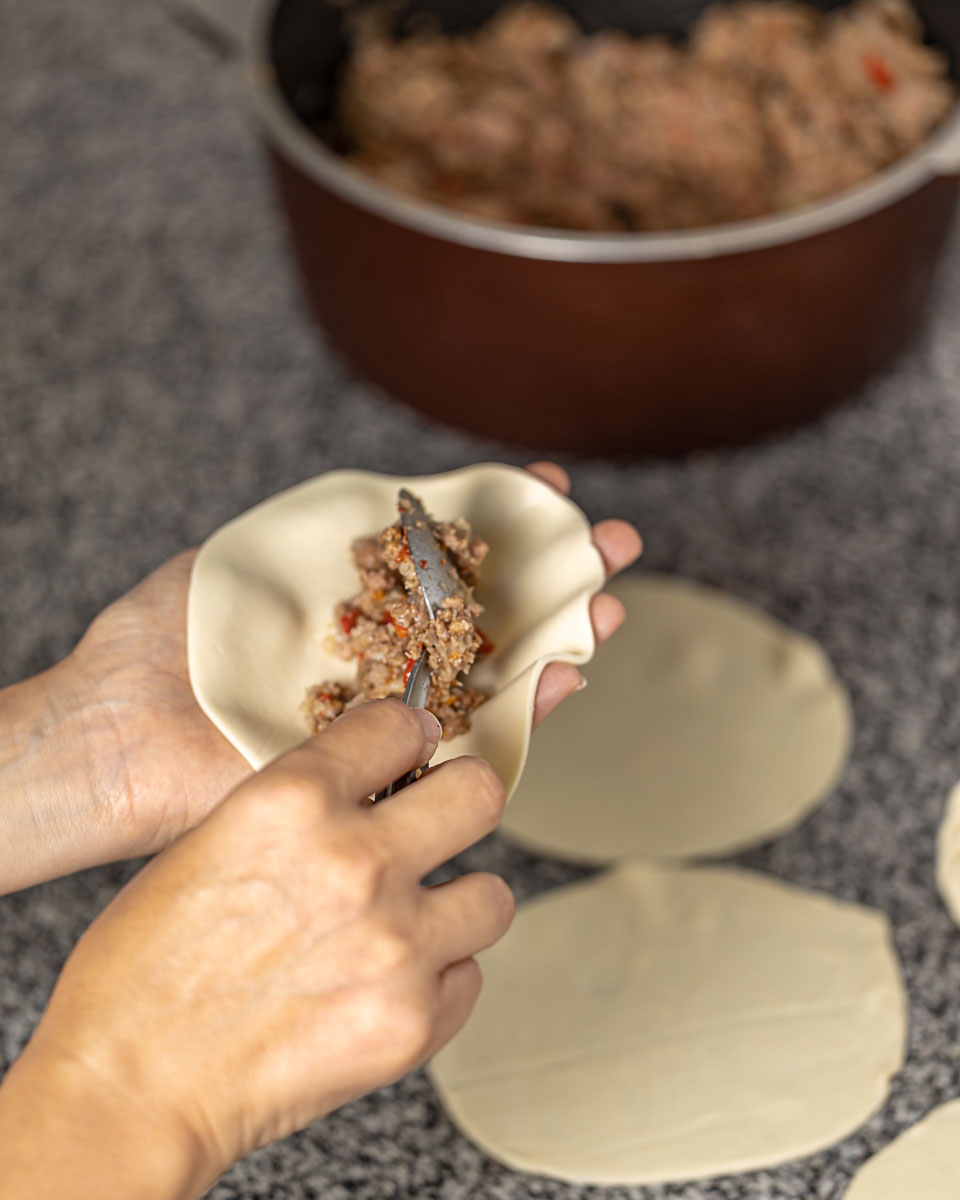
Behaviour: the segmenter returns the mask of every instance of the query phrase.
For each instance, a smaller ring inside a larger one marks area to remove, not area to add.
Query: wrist
[[[139,1200],[195,1200],[210,1187],[220,1172],[207,1161],[200,1143],[178,1117],[164,1112],[154,1101],[148,1085],[136,1092],[119,1081],[107,1080],[75,1058],[36,1051],[31,1043],[0,1085],[0,1192],[6,1200],[85,1200],[89,1197],[135,1197]]]
[[[107,777],[117,756],[106,752],[105,742],[111,735],[93,697],[85,694],[70,657],[55,667],[35,677],[0,690],[0,895],[110,859],[110,846],[123,780]]]

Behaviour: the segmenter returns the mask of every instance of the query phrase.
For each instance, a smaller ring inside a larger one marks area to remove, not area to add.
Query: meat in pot
[[[907,0],[861,0],[825,15],[792,0],[739,0],[708,9],[685,44],[610,31],[586,37],[565,13],[530,1],[503,9],[485,27],[462,37],[424,30],[402,39],[393,38],[382,14],[360,23],[340,94],[338,118],[354,166],[401,192],[474,215],[527,225],[599,231],[649,231],[703,227],[776,213],[817,201],[864,181],[921,145],[957,101],[944,54],[924,43],[922,25]]]

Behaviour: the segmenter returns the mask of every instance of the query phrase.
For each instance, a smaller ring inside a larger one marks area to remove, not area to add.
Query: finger
[[[431,758],[440,739],[440,724],[430,711],[408,707],[393,698],[363,704],[341,715],[328,728],[277,759],[262,772],[263,777],[275,780],[282,776],[314,784],[322,780],[325,794],[338,804],[357,805],[365,798]]]
[[[512,922],[515,912],[514,896],[505,881],[495,874],[473,873],[422,890],[421,913],[423,944],[429,946],[431,955],[435,954],[443,967],[476,954],[490,946],[504,935]]]
[[[405,790],[369,810],[369,817],[388,844],[403,848],[403,865],[421,879],[435,868],[472,845],[494,829],[502,814],[505,803],[505,792],[498,775],[485,760],[466,756],[442,763]]]
[[[552,663],[547,666],[541,674],[534,703],[533,728],[537,727],[563,700],[585,686],[585,680],[575,666],[564,663]],[[625,610],[621,600],[607,593],[601,593],[592,598],[590,610],[597,645],[601,644],[615,632],[625,619]]]
[[[565,496],[570,492],[571,482],[568,473],[558,464],[548,461],[538,461],[527,465],[525,469],[551,486]]]
[[[461,1029],[472,1012],[482,987],[483,978],[480,966],[475,959],[469,958],[447,968],[442,974],[440,984],[439,1012],[425,1059],[431,1057]]]
[[[534,729],[565,699],[585,686],[586,681],[574,665],[560,662],[556,662],[547,665],[541,674],[534,703],[532,725]]]
[[[593,537],[594,543],[604,562],[608,577],[621,571],[638,559],[642,551],[642,541],[636,529],[627,522],[619,519],[609,519],[597,523],[593,528]]]
[[[625,619],[626,613],[623,603],[616,597],[608,593],[600,593],[592,598],[590,606],[591,621],[597,644],[602,644],[620,627]]]

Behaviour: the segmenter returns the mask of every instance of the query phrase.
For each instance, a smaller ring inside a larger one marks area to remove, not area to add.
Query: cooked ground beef
[[[944,54],[924,44],[921,24],[907,0],[861,0],[825,15],[792,0],[741,0],[708,9],[685,44],[608,32],[585,37],[566,14],[531,2],[506,8],[473,35],[456,37],[425,31],[399,40],[392,37],[382,16],[360,24],[340,95],[338,121],[354,148],[348,157],[357,167],[402,192],[473,214],[516,223],[597,231],[678,229],[711,225],[778,212],[831,195],[869,177],[921,144],[957,100]]]
[[[432,522],[432,529],[440,544],[449,551],[451,560],[465,586],[465,596],[447,599],[433,622],[429,617],[401,524],[397,521],[377,535],[354,540],[351,553],[360,577],[361,591],[337,606],[331,645],[344,660],[358,660],[356,687],[330,681],[309,688],[303,707],[313,733],[323,729],[346,709],[370,699],[402,695],[408,674],[425,647],[432,680],[426,706],[440,719],[446,739],[468,730],[471,713],[488,697],[480,690],[464,685],[463,678],[477,658],[492,648],[475,622],[482,609],[473,596],[478,570],[489,548],[460,517],[452,522]]]

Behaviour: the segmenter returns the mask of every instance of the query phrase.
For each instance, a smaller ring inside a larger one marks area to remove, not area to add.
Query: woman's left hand
[[[186,649],[186,601],[194,550],[171,559],[97,617],[72,654],[48,672],[0,693],[0,894],[101,863],[155,853],[202,820],[228,791],[250,773],[249,765],[200,710],[189,684]],[[611,576],[639,557],[640,537],[626,521],[608,520],[594,525],[594,541]],[[556,662],[543,671],[536,699],[534,725],[581,685],[577,667]],[[622,604],[602,592],[592,600],[591,613],[598,643],[610,636],[624,619]],[[565,494],[570,490],[567,473],[554,463],[535,463],[528,469]]]

